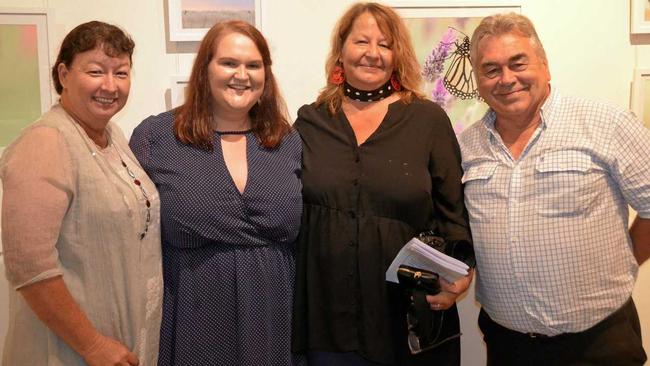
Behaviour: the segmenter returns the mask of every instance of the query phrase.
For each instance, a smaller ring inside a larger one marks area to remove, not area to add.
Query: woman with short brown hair
[[[111,119],[126,103],[130,91],[133,42],[127,34],[116,26],[97,21],[77,25],[63,40],[52,74],[61,101],[25,130],[4,152],[0,166],[3,184],[2,237],[7,277],[16,292],[10,292],[9,328],[4,349],[3,365],[129,365],[152,366],[157,363],[162,294],[162,278],[158,195],[155,187],[133,155],[121,130]]]

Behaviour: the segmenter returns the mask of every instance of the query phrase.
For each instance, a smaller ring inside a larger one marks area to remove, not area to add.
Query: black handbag
[[[449,340],[460,337],[460,333],[449,321],[445,322],[446,310],[436,311],[432,310],[426,300],[426,295],[436,295],[441,291],[438,274],[405,265],[401,265],[398,269],[397,276],[408,305],[406,318],[408,333],[408,343],[411,354],[417,354],[432,349]],[[431,230],[418,235],[418,239],[440,252],[453,256],[473,267],[475,265],[473,249],[470,243],[463,241],[452,243],[447,242],[442,237],[435,235]]]
[[[472,244],[466,240],[448,241],[439,236],[433,231],[426,231],[421,233],[417,237],[418,239],[429,246],[445,254],[455,258],[463,262],[473,269],[476,265],[475,254]]]

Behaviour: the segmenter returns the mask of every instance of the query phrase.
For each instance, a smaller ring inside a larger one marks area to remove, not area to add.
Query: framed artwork
[[[429,98],[443,107],[447,113],[457,134],[461,132],[471,124],[483,117],[489,107],[477,98],[462,99],[450,93],[445,84],[445,73],[451,66],[456,68],[457,64],[452,65],[454,58],[454,51],[463,43],[465,36],[470,37],[482,18],[489,15],[504,12],[512,12],[521,13],[521,6],[516,1],[466,1],[462,0],[452,1],[407,1],[393,0],[384,3],[393,7],[402,17],[410,32],[417,58],[423,68],[423,90]],[[436,76],[426,71],[431,69],[430,65],[432,57],[438,57],[444,55],[444,62],[438,64],[439,72]],[[470,66],[464,70],[465,78],[473,78]]]
[[[636,34],[650,34],[650,0],[630,0],[631,18],[631,33]]]
[[[171,104],[170,109],[176,108],[184,103],[186,90],[188,84],[189,76],[187,75],[175,75],[171,77],[170,96]]]
[[[200,41],[206,33],[215,23],[226,20],[238,19],[243,20],[255,25],[259,29],[261,29],[261,0],[168,0],[168,17],[169,23],[170,41]]]
[[[648,128],[650,129],[650,69],[636,69],[633,84],[633,90],[631,104],[631,109],[644,124]]]
[[[46,14],[34,14],[0,13],[0,69],[0,128],[0,150],[16,138],[21,130],[49,109],[51,104],[50,71],[49,67],[46,19]]]

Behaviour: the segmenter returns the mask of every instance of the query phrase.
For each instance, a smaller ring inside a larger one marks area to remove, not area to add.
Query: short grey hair
[[[471,38],[470,51],[470,57],[474,68],[479,66],[475,63],[478,59],[478,46],[480,41],[484,38],[490,36],[497,36],[510,33],[516,33],[529,39],[533,47],[536,51],[539,57],[545,62],[547,62],[546,54],[533,24],[526,16],[512,12],[509,13],[496,14],[484,18],[474,32]]]

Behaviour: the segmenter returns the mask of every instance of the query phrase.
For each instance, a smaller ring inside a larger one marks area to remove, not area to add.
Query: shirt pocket
[[[474,181],[484,181],[488,180],[493,176],[495,171],[498,166],[498,162],[494,161],[485,161],[469,165],[466,167],[462,179],[463,184]]]
[[[593,189],[594,171],[597,167],[592,161],[591,156],[581,151],[564,150],[549,152],[537,158],[535,165],[535,180],[536,209],[539,214],[546,217],[570,217],[583,215],[592,201],[596,198],[597,192]]]
[[[500,187],[494,185],[496,184],[495,174],[499,165],[498,161],[482,161],[474,163],[465,163],[464,172],[462,179],[462,183],[464,184],[465,202],[470,218],[471,222],[483,222],[488,221],[497,211],[497,206]]]

